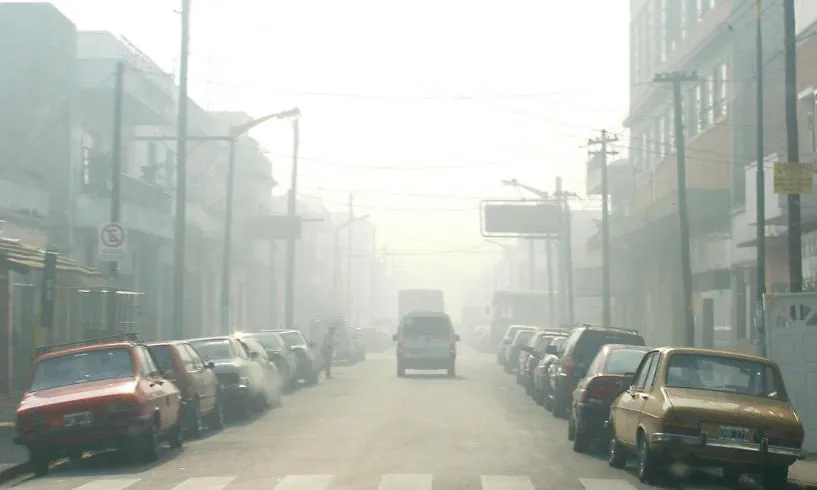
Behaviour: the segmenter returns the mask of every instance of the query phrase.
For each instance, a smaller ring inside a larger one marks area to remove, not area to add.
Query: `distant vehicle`
[[[449,316],[444,313],[425,312],[407,313],[403,318],[393,339],[397,344],[397,377],[404,377],[406,369],[433,370],[446,369],[448,376],[456,376],[456,358],[457,354],[456,345],[460,338],[455,332]]]
[[[510,325],[523,325],[547,328],[556,328],[559,326],[550,324],[551,317],[548,298],[551,294],[547,291],[525,290],[520,291],[498,290],[494,292],[490,313],[491,341],[494,345],[500,341]]]
[[[443,293],[441,290],[425,289],[408,289],[398,291],[398,318],[402,319],[405,314],[417,311],[445,313],[445,306]]]

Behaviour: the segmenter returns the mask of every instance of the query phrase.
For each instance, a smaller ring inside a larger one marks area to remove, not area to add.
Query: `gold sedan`
[[[768,359],[731,352],[702,349],[663,347],[646,353],[626,390],[612,403],[608,425],[611,430],[608,464],[622,469],[630,452],[638,456],[638,474],[643,483],[653,483],[663,468],[675,463],[701,467],[722,467],[727,481],[736,482],[742,474],[760,474],[767,489],[785,488],[789,468],[801,455],[804,429],[789,400],[778,365]]]

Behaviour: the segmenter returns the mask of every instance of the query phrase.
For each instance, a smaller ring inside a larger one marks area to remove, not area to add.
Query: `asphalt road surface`
[[[91,456],[79,463],[59,465],[46,477],[12,482],[17,488],[59,490],[259,490],[628,490],[648,488],[638,483],[632,472],[609,469],[603,455],[593,456],[575,454],[566,439],[566,425],[527,398],[520,387],[494,363],[494,357],[462,349],[456,379],[432,372],[410,372],[409,377],[397,379],[393,354],[371,355],[365,363],[335,369],[335,378],[287,396],[282,407],[253,420],[185,444],[181,451],[167,450],[158,464],[137,466],[121,461],[115,452]],[[705,475],[667,485],[671,488],[723,488],[717,479]]]

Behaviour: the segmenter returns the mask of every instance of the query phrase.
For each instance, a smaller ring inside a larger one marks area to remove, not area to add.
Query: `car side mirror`
[[[209,361],[205,363],[205,367],[208,369],[215,369],[215,363],[211,361]]]
[[[397,335],[395,334],[396,335],[392,335],[392,339],[395,343],[397,340]]]
[[[546,354],[554,355],[558,355],[558,350],[556,346],[551,344],[546,346],[545,351]]]

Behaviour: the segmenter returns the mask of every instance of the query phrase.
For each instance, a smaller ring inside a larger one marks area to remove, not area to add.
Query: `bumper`
[[[220,388],[225,401],[227,405],[233,405],[231,406],[239,405],[246,402],[250,395],[250,389],[248,385],[244,384],[222,384]]]
[[[409,369],[434,370],[447,369],[455,364],[455,358],[450,357],[444,358],[407,358],[403,357],[396,360],[402,368]]]
[[[50,452],[57,453],[68,450],[79,450],[83,451],[94,450],[115,449],[123,446],[133,439],[147,432],[153,423],[152,417],[145,417],[115,422],[95,423],[78,427],[37,430],[30,432],[26,432],[14,438],[14,443],[32,449],[46,448]]]
[[[587,433],[597,435],[600,437],[605,437],[607,429],[607,421],[609,417],[610,407],[608,404],[581,403],[576,404],[576,420],[581,431]]]
[[[708,439],[704,436],[692,436],[667,433],[655,433],[649,436],[650,445],[665,456],[672,460],[689,460],[699,462],[754,465],[755,464],[782,464],[789,465],[802,458],[802,449],[788,447],[769,445],[765,438],[759,443]]]

